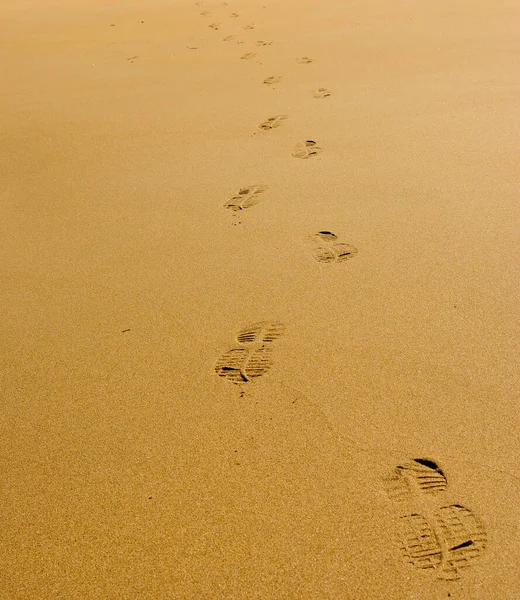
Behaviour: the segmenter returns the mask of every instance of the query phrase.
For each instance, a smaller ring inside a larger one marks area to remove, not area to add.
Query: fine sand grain
[[[443,0],[433,3],[344,0],[257,0],[221,2],[181,0],[5,0],[0,8],[2,72],[0,173],[2,284],[0,567],[0,600],[211,600],[518,600],[520,596],[520,499],[518,377],[519,302],[518,33],[520,6],[511,0]]]

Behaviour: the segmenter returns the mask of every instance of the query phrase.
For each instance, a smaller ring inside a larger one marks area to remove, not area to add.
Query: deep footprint
[[[266,191],[267,186],[263,185],[252,185],[240,189],[237,194],[225,203],[224,207],[234,211],[240,211],[251,207],[257,204],[260,200],[259,195]]]

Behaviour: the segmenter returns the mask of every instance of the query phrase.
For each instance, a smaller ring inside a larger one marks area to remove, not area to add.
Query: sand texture
[[[512,0],[440,0],[436,2],[369,0],[180,0],[4,0],[0,9],[2,65],[0,183],[1,326],[0,497],[0,600],[518,600],[520,596],[520,430],[518,349],[520,272],[519,3]]]

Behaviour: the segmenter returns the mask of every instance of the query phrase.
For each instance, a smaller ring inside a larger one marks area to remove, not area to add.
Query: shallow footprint
[[[234,35],[230,35],[222,39],[222,41],[228,42],[236,40],[236,36]]]
[[[273,42],[268,42],[261,40],[260,40],[256,42],[256,46],[265,46],[272,45]]]
[[[273,85],[281,82],[282,81],[282,77],[280,76],[271,76],[266,78],[265,78],[262,83],[268,85]]]
[[[324,88],[319,88],[313,92],[313,97],[319,99],[328,97],[332,94],[331,93],[328,89]]]
[[[276,115],[278,116],[271,117],[259,125],[259,128],[265,130],[270,130],[279,127],[283,121],[289,117],[286,115]]]
[[[252,185],[240,189],[237,194],[225,203],[224,207],[234,211],[239,211],[253,206],[259,202],[259,195],[267,190],[267,186],[263,185]]]
[[[247,30],[253,30],[255,28],[253,24],[249,24],[244,26],[243,25],[242,29]]]
[[[213,23],[209,25],[208,26],[208,27],[213,29],[214,30],[219,30],[220,28],[220,23]]]
[[[304,56],[297,59],[296,60],[298,64],[308,64],[314,62],[314,59],[311,58],[306,56]]]
[[[306,140],[305,142],[297,144],[292,154],[294,157],[302,159],[307,159],[317,155],[322,152],[322,148],[313,140]]]
[[[242,56],[239,58],[246,60],[248,60],[253,58],[258,54],[254,53],[247,53]]]

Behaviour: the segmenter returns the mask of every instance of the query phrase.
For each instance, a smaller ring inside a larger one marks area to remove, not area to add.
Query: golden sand
[[[518,199],[518,4],[509,0],[441,0],[436,3],[328,0],[200,1],[5,0],[0,8],[2,72],[1,235],[2,369],[0,539],[0,599],[359,600],[517,600],[520,596],[520,499],[518,377],[519,204]]]

